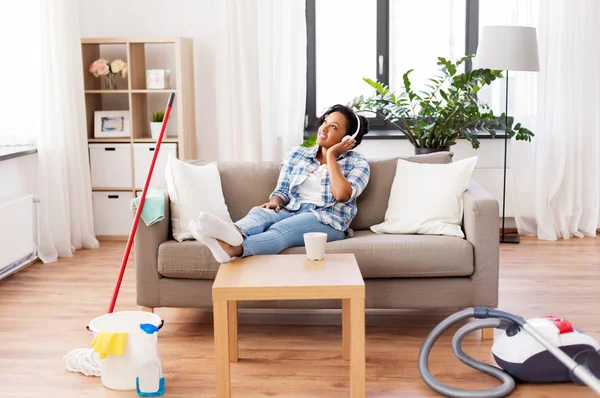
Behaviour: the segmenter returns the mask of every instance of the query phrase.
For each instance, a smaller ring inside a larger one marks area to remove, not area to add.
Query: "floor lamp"
[[[508,71],[539,71],[539,62],[536,29],[531,27],[515,26],[484,26],[474,61],[474,67],[505,71],[506,87],[506,121],[508,121],[508,90],[509,86]],[[500,238],[500,243],[519,243],[519,236],[506,236],[505,229],[506,185],[508,133],[505,129],[504,142],[504,164],[503,187],[502,222],[502,232]]]

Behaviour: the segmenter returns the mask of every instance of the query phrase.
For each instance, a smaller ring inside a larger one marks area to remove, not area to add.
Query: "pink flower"
[[[108,65],[104,64],[99,64],[97,67],[97,75],[102,76],[108,75],[110,71]]]
[[[108,71],[108,62],[105,58],[101,58],[93,62],[89,69],[90,73],[94,74],[95,78],[101,75],[107,75],[105,74],[109,73],[104,71],[105,67]],[[99,72],[102,71],[102,73]]]

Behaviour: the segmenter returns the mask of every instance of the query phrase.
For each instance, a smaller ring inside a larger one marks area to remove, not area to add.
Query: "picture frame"
[[[146,89],[171,89],[170,79],[171,81],[171,75],[170,70],[158,69],[146,69]]]
[[[94,138],[125,138],[131,136],[131,124],[130,111],[94,111]]]

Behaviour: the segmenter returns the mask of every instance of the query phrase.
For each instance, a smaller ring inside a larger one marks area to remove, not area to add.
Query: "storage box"
[[[136,189],[143,189],[156,146],[154,143],[149,144],[141,143],[136,143],[134,146],[134,156],[135,186]],[[155,188],[166,189],[165,170],[168,160],[169,155],[177,156],[177,144],[173,143],[162,143],[160,150],[154,169],[150,186]]]
[[[89,144],[91,177],[91,183],[93,188],[132,188],[131,151],[130,144],[107,144],[94,143]]]
[[[94,228],[95,234],[104,236],[109,235],[129,235],[132,226],[133,218],[133,214],[130,208],[133,197],[132,192],[107,192],[94,191],[92,194],[94,222]]]

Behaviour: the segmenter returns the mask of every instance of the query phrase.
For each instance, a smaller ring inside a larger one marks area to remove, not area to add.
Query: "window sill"
[[[37,153],[37,146],[19,145],[11,146],[13,145],[5,146],[0,145],[0,161],[12,159]]]
[[[364,136],[363,140],[407,140],[406,136],[397,130],[381,129],[371,129],[368,134]],[[477,139],[493,139],[504,138],[505,134],[501,132],[496,133],[495,137],[492,137],[488,132],[483,132],[477,135]],[[311,134],[315,133],[315,130],[310,129],[304,129],[304,139],[308,139]]]

